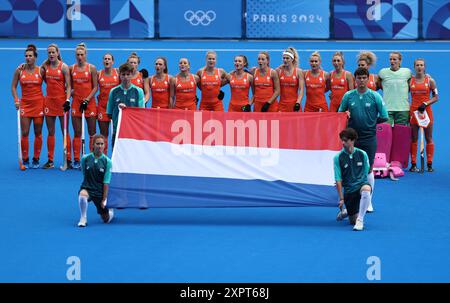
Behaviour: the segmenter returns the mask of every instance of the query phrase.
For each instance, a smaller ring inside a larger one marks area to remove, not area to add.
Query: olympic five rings
[[[201,10],[194,12],[191,10],[189,10],[184,13],[184,17],[186,21],[188,21],[191,25],[196,26],[200,24],[204,26],[207,26],[216,19],[216,14],[213,10],[209,10],[205,12]]]

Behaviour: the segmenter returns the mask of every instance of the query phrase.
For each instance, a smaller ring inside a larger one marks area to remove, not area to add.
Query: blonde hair
[[[315,56],[319,58],[319,61],[322,61],[320,53],[318,51],[314,51],[311,55],[310,57],[311,57]]]
[[[128,58],[127,61],[128,63],[129,59],[134,58],[136,58],[138,62],[139,65],[140,63],[140,57],[136,54],[138,53],[132,52]]]
[[[83,42],[82,42],[77,45],[75,51],[76,49],[76,51],[80,49],[84,51],[86,54],[87,52],[87,47],[85,43]]]
[[[376,55],[372,52],[368,51],[363,51],[359,53],[357,57],[358,61],[365,61],[369,67],[370,66],[375,65],[377,59]]]
[[[335,58],[333,57],[338,56],[342,59],[343,65],[345,64],[345,61],[343,52],[339,51],[337,51],[333,54],[332,58]]]
[[[217,53],[215,51],[209,50],[211,51],[207,51],[206,56],[207,57],[209,57],[207,56],[211,54],[214,55],[216,57],[217,57]]]
[[[300,63],[299,61],[299,57],[298,53],[294,47],[289,47],[284,51],[290,53],[294,56],[293,62],[294,66],[298,67],[299,63]]]

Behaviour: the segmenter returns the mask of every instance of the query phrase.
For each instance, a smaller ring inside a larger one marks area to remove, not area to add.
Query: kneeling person
[[[339,133],[343,148],[334,158],[334,170],[336,185],[339,196],[339,206],[341,211],[338,215],[338,220],[346,216],[342,208],[345,203],[347,213],[351,224],[354,224],[353,230],[363,230],[363,225],[364,217],[371,202],[371,187],[368,182],[367,175],[370,167],[368,157],[365,151],[354,147],[355,142],[358,136],[355,130],[351,128],[347,128]]]
[[[113,217],[113,210],[106,207],[106,202],[111,175],[112,161],[103,153],[105,146],[105,139],[103,135],[98,134],[93,137],[94,147],[94,151],[84,156],[81,160],[81,168],[83,175],[83,181],[80,187],[78,199],[81,216],[78,225],[80,227],[85,227],[87,224],[87,214],[88,202],[93,201],[97,209],[97,212],[101,217],[104,223],[109,223]]]

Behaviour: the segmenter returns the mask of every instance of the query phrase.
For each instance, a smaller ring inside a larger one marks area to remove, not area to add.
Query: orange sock
[[[427,163],[432,163],[434,154],[434,143],[427,143],[426,145],[426,149]]]
[[[106,136],[106,139],[104,141],[104,154],[107,155],[108,155],[108,140]]]
[[[81,137],[79,137],[75,136],[73,140],[73,148],[74,160],[76,161],[80,161],[81,145]]]
[[[418,142],[412,142],[411,145],[411,151],[410,149],[411,155],[411,162],[412,164],[416,164],[417,159],[418,147]]]
[[[48,159],[49,161],[53,161],[54,159],[55,140],[55,136],[54,135],[52,136],[49,135],[47,138],[47,143],[48,155]]]
[[[42,138],[42,133],[41,135],[35,136],[34,145],[34,153],[33,157],[37,159],[41,158],[40,157],[41,150],[43,141]]]
[[[71,139],[70,134],[67,133],[67,160],[70,161],[71,161],[72,157],[71,156]]]
[[[29,153],[28,155],[29,149],[29,141],[28,136],[23,136],[22,135],[21,140],[22,158],[24,161],[29,159]]]
[[[92,152],[93,150],[93,136],[90,136],[89,139],[89,151]]]

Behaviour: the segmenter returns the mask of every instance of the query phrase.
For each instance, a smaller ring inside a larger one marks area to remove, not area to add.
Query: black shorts
[[[373,166],[375,155],[377,148],[377,142],[375,137],[374,139],[370,140],[358,141],[358,139],[355,143],[355,147],[356,147],[366,152],[366,154],[367,154],[370,166]]]
[[[359,211],[361,195],[360,190],[351,193],[345,194],[344,195],[344,203],[346,207],[348,215],[352,216],[358,213]]]
[[[97,213],[99,214],[103,214],[108,213],[108,209],[107,207],[103,208],[102,205],[102,197],[100,197],[92,196],[90,192],[86,189],[84,188],[80,188],[80,192],[83,189],[87,191],[89,195],[88,202],[93,202],[97,209]]]

